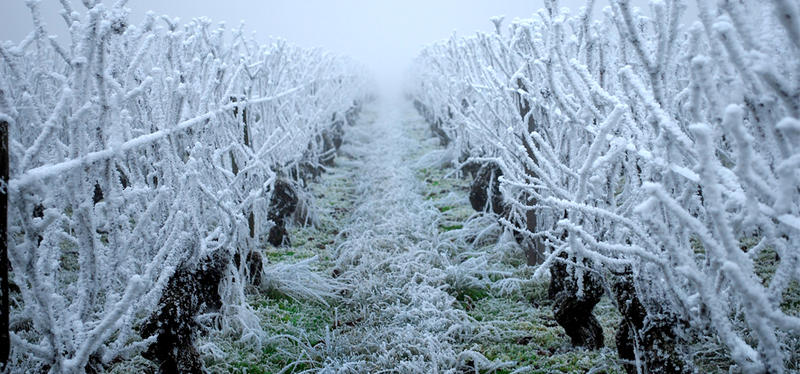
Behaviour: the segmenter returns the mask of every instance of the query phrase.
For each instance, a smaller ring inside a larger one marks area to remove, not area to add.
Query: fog
[[[127,5],[131,10],[130,20],[137,24],[150,9],[158,15],[165,14],[186,21],[196,17],[206,16],[216,23],[224,21],[229,28],[237,27],[242,21],[259,41],[267,42],[270,37],[280,37],[305,47],[322,47],[332,52],[350,56],[369,67],[381,83],[397,82],[404,69],[423,46],[449,37],[452,33],[471,34],[478,30],[493,30],[489,17],[502,15],[506,17],[506,24],[515,18],[528,18],[544,5],[543,0],[306,0],[272,0],[268,1],[246,0],[204,1],[190,0],[130,0]],[[21,41],[32,29],[31,17],[24,0],[0,0],[0,9],[4,22],[0,24],[0,40]],[[63,35],[67,32],[59,13],[61,7],[59,0],[41,0],[42,16],[50,34]],[[561,6],[571,8],[574,13],[586,2],[582,0],[560,1]],[[597,0],[594,15],[599,15],[602,8],[608,5],[608,0]],[[634,0],[634,5],[647,6],[647,0]],[[74,8],[84,10],[80,1],[72,1]]]

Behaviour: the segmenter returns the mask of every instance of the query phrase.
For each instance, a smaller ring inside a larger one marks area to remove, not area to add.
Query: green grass
[[[276,373],[297,360],[305,350],[323,342],[328,329],[334,324],[334,305],[328,306],[304,300],[296,300],[276,292],[269,292],[250,296],[249,302],[255,311],[267,336],[292,336],[294,339],[282,338],[270,340],[259,349],[255,346],[225,339],[209,338],[212,342],[220,347],[224,353],[224,359],[218,360],[206,358],[206,367],[212,372],[255,373]],[[298,372],[311,368],[305,364],[301,364],[288,371],[290,373]]]
[[[460,229],[464,228],[462,227],[464,226],[460,224],[456,224],[454,225],[440,225],[440,229],[444,232]]]
[[[604,303],[608,305],[610,301],[606,299],[596,309],[595,313],[603,326],[606,337],[606,348],[596,351],[591,351],[571,346],[568,338],[553,318],[549,302],[540,302],[537,307],[527,298],[522,295],[514,297],[499,297],[488,295],[475,299],[471,309],[466,309],[469,315],[487,325],[494,324],[502,325],[512,333],[502,334],[484,342],[477,342],[470,348],[481,353],[490,360],[509,361],[516,361],[515,367],[531,366],[538,373],[583,373],[595,367],[606,367],[605,373],[625,373],[616,362],[616,353],[613,343],[613,334],[609,335],[606,331],[613,330],[619,319],[613,308],[602,307]],[[499,373],[507,373],[513,370],[499,371]]]

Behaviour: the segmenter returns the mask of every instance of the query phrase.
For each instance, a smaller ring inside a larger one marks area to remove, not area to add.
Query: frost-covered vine
[[[500,220],[509,229],[548,243],[544,263],[536,273],[543,274],[566,253],[581,294],[583,273],[615,274],[632,268],[638,295],[650,310],[666,310],[676,316],[678,330],[690,343],[707,338],[722,346],[743,372],[784,372],[790,353],[786,345],[800,336],[800,317],[781,307],[786,292],[800,282],[800,188],[800,13],[796,1],[697,1],[699,20],[685,28],[681,23],[686,4],[679,0],[651,1],[649,13],[632,6],[628,0],[614,0],[599,20],[591,20],[593,0],[574,15],[551,0],[532,19],[516,20],[504,31],[496,19],[497,33],[453,38],[425,49],[414,64],[418,79],[410,91],[428,118],[452,141],[456,163],[471,160],[496,162],[503,171],[500,188],[511,212]],[[774,274],[766,278],[757,271],[760,257],[775,258]]]
[[[64,0],[61,14],[70,31],[65,43],[48,36],[39,14],[38,1],[28,1],[35,29],[21,43],[0,45],[0,118],[10,124],[9,251],[15,293],[11,317],[12,361],[21,368],[38,365],[54,372],[83,372],[90,361],[101,365],[140,352],[152,341],[137,339],[139,325],[156,307],[164,287],[177,268],[221,250],[244,257],[271,229],[268,211],[273,186],[279,175],[300,180],[301,168],[317,166],[327,148],[324,137],[330,126],[363,98],[365,81],[355,63],[322,51],[299,48],[279,39],[263,46],[244,36],[242,27],[229,33],[200,18],[181,26],[176,19],[149,14],[140,25],[129,24],[124,0],[108,6],[98,1],[82,1],[86,11],[80,13]],[[223,303],[216,326],[258,343],[263,335],[244,300],[246,265],[229,265],[220,290]]]

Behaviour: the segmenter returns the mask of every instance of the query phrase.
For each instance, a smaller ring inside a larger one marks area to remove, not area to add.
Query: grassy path
[[[414,167],[418,160],[420,139],[408,132],[421,124],[408,121],[417,119],[407,108],[386,106],[378,112],[382,115],[372,124],[356,130],[361,132],[354,149],[360,161],[355,173],[356,204],[350,218],[344,225],[345,240],[338,244],[336,251],[336,270],[350,287],[342,303],[322,370],[347,368],[355,372],[372,372],[389,371],[434,373],[465,366],[483,357],[468,348],[469,343],[481,340],[490,332],[480,328],[464,309],[460,308],[452,291],[454,286],[461,285],[464,272],[451,256],[456,249],[450,241],[444,239],[442,228],[454,226],[442,221],[442,213],[431,200],[426,198],[424,181],[420,180]]]

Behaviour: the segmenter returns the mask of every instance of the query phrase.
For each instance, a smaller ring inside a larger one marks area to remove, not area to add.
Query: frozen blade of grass
[[[340,297],[337,293],[345,287],[342,283],[321,275],[316,271],[312,270],[311,265],[317,262],[317,256],[294,263],[278,263],[265,266],[263,272],[261,290],[268,293],[275,293],[289,297],[296,300],[311,300],[329,306],[328,301]]]
[[[459,363],[464,364],[470,362],[476,374],[488,371],[491,372],[513,365],[515,362],[491,362],[478,352],[467,350],[459,354]]]
[[[509,296],[515,294],[520,293],[523,287],[530,284],[534,281],[528,279],[512,278],[506,278],[492,283],[492,290],[496,292],[499,296]]]
[[[457,156],[454,152],[454,148],[448,148],[444,149],[437,149],[429,152],[418,159],[413,166],[415,169],[430,168],[443,168],[453,164],[454,161],[457,160]]]
[[[226,353],[218,345],[213,342],[209,341],[205,341],[197,345],[197,349],[199,353],[206,357],[211,357],[217,360],[222,360],[226,358]]]

